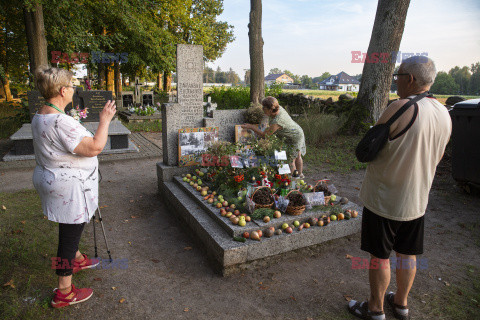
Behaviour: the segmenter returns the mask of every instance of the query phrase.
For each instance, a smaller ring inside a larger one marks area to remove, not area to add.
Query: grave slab
[[[128,137],[131,133],[119,120],[114,120],[110,122],[109,130],[109,134],[106,145],[101,154],[105,154],[138,152],[138,148],[132,143]],[[6,154],[3,158],[4,161],[26,160],[35,159],[33,145],[33,137],[30,123],[26,124],[23,124],[21,128],[9,138],[14,142],[14,146],[10,152]],[[86,129],[94,133],[98,127],[98,122],[87,122],[83,124]]]
[[[233,241],[232,237],[204,207],[190,186],[191,192],[181,183],[185,183],[174,176],[173,181],[158,180],[159,191],[165,202],[172,212],[184,225],[203,245],[207,255],[211,260],[215,269],[224,275],[230,274],[240,270],[251,262],[277,255],[290,251],[306,247],[320,244],[324,242],[354,234],[359,232],[361,228],[361,220],[362,212],[359,206],[350,202],[349,206],[359,211],[359,217],[352,219],[332,222],[322,227],[315,226],[288,234],[275,235],[270,238],[262,237],[261,241],[248,240],[244,243]],[[164,164],[158,163],[157,168],[157,176],[168,178]],[[304,221],[300,216],[294,217],[290,216],[284,218]],[[268,227],[264,226],[257,229],[264,230]]]

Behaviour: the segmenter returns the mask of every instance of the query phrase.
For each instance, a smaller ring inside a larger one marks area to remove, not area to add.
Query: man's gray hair
[[[408,73],[414,76],[417,84],[421,87],[430,86],[434,83],[436,75],[436,68],[434,63],[431,59],[426,56],[414,56],[409,58],[402,61],[401,66],[404,73]]]

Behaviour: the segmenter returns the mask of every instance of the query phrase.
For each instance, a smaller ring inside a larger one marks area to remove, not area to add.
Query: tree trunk
[[[43,8],[41,4],[36,4],[33,9],[35,11],[29,11],[24,7],[24,14],[26,34],[30,63],[30,71],[32,79],[34,78],[35,71],[39,66],[48,65],[47,42],[46,43],[43,13]]]
[[[2,81],[4,94],[5,94],[6,101],[12,101],[13,99],[10,88],[9,77],[10,76],[6,73],[5,72],[3,79],[1,79]]]
[[[263,51],[262,24],[262,4],[261,0],[251,0],[251,6],[249,28],[249,43],[250,65],[250,100],[252,104],[259,105],[264,97],[264,70]]]
[[[165,71],[167,72],[164,72],[164,76],[163,89],[165,92],[170,92],[171,90],[171,86],[172,76],[170,72],[169,71]]]
[[[120,99],[121,99],[122,93],[122,85],[121,78],[120,65],[118,61],[115,61],[114,64],[114,80],[115,96],[117,100]]]
[[[396,58],[392,53],[398,52],[404,29],[405,22],[410,0],[379,0],[371,38],[364,65],[359,93],[348,119],[345,128],[349,132],[355,134],[363,129],[367,129],[369,124],[376,122],[387,105],[389,99],[389,95]]]
[[[157,75],[157,89],[160,91],[164,90],[163,89],[163,76],[161,72],[160,71]]]
[[[108,65],[106,65],[106,90],[114,92],[115,91],[114,80],[114,64],[112,63]]]

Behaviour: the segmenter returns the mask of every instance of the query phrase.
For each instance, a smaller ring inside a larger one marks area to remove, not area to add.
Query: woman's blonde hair
[[[36,86],[42,95],[45,99],[49,99],[55,97],[59,94],[62,87],[68,86],[73,76],[73,72],[64,69],[46,66],[42,66],[37,69],[36,74]]]
[[[268,96],[262,100],[262,103],[263,107],[268,109],[274,112],[274,113],[278,111],[279,109],[279,104],[276,98],[272,97],[273,96]]]

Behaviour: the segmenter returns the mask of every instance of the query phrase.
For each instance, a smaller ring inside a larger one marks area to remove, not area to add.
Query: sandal
[[[395,318],[398,319],[402,320],[406,320],[410,319],[409,315],[408,308],[407,306],[402,306],[394,303],[394,293],[392,292],[388,292],[390,293],[386,294],[385,299],[392,310]]]
[[[350,300],[347,307],[350,313],[359,318],[369,320],[369,319],[374,320],[385,320],[385,313],[383,312],[373,312],[368,309],[368,301],[361,302],[354,300]]]

